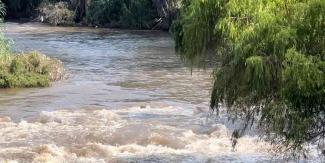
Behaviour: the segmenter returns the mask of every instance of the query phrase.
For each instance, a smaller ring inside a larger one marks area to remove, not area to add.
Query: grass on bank
[[[41,87],[45,87],[50,86],[51,82],[59,80],[63,78],[64,74],[64,70],[62,62],[56,59],[50,58],[38,52],[33,52],[18,54],[13,54],[10,50],[10,44],[8,40],[3,37],[5,36],[0,36],[0,88],[18,88]]]

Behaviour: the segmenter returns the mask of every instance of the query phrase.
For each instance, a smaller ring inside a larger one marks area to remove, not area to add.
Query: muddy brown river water
[[[36,50],[63,61],[69,74],[69,79],[55,83],[50,88],[16,89],[10,89],[0,90],[0,162],[125,162],[277,162],[285,161],[273,156],[272,146],[260,140],[254,135],[241,137],[235,150],[231,145],[231,130],[228,125],[212,117],[208,118],[209,108],[209,91],[212,85],[211,70],[194,70],[192,76],[190,68],[184,66],[174,52],[171,36],[167,33],[156,31],[144,31],[66,27],[53,27],[32,23],[21,24],[15,23],[5,23],[4,28],[6,36],[14,41],[14,51],[20,52]]]

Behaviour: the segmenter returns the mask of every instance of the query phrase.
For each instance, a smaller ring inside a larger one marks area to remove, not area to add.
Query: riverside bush
[[[75,12],[72,10],[67,2],[59,2],[53,3],[55,2],[49,2],[45,1],[38,7],[42,21],[43,21],[53,25],[73,25],[74,23],[75,16]]]
[[[32,52],[20,54],[13,54],[10,50],[10,41],[6,40],[3,35],[0,35],[0,88],[28,87],[42,87],[49,86],[51,82],[59,80],[63,78],[65,73],[62,62],[56,59],[50,58],[38,52]]]
[[[153,26],[154,20],[158,14],[156,9],[154,8],[151,0],[139,0],[135,1],[131,0],[92,0],[88,8],[87,17],[87,22],[96,25],[101,25],[114,27],[135,28],[149,28]]]
[[[8,11],[7,17],[16,19],[27,20],[33,19],[38,17],[42,22],[46,22],[55,25],[74,25],[77,23],[81,25],[93,25],[107,27],[134,28],[132,29],[159,29],[168,30],[172,21],[177,14],[181,0],[3,0],[4,3]]]
[[[38,52],[32,52],[24,54],[12,55],[8,61],[0,64],[0,88],[28,87],[44,87],[49,86],[51,82],[59,80],[64,77],[64,71],[62,62],[58,60],[50,58]]]
[[[41,3],[49,2],[53,3],[62,1],[60,0],[2,0],[2,1],[6,6],[7,11],[7,15],[6,16],[13,18],[27,18],[33,16],[34,16],[36,10],[34,9],[37,9]],[[62,0],[65,1],[67,0]]]

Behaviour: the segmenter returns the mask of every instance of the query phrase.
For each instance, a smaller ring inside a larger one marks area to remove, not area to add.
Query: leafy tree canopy
[[[126,27],[133,28],[149,28],[153,25],[152,20],[157,17],[157,11],[153,6],[152,1],[148,0],[139,0],[135,1],[131,0],[92,0],[88,9],[87,17],[87,21],[93,24],[102,25],[109,24],[112,26]]]
[[[211,107],[217,110],[221,106],[226,106],[229,115],[235,119],[244,119],[246,123],[241,131],[243,131],[253,124],[257,124],[273,141],[280,142],[293,149],[301,150],[304,143],[315,141],[324,140],[325,136],[325,25],[325,1],[319,0],[192,0],[183,10],[177,23],[174,24],[174,34],[176,42],[176,49],[182,58],[193,63],[199,60],[205,60],[207,49],[212,48],[219,63],[214,72],[214,84],[211,99]]]

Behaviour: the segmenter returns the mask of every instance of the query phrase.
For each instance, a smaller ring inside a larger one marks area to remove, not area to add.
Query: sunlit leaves
[[[180,55],[185,61],[190,63],[191,65],[196,64],[202,64],[207,56],[208,50],[208,46],[215,46],[211,43],[218,42],[216,35],[219,35],[214,32],[216,24],[215,24],[223,15],[224,11],[224,7],[225,1],[221,0],[192,0],[190,4],[181,11],[181,15],[182,19],[174,23],[174,30],[173,32],[176,40],[176,49]]]
[[[214,15],[216,11],[209,14],[197,12],[206,8],[198,3],[202,1],[193,1],[185,11],[186,15],[181,16],[182,29],[177,33],[181,33],[181,39],[176,39],[176,44],[187,49],[180,52],[184,58],[189,60],[206,59],[206,49],[213,48],[220,64],[213,73],[215,81],[211,98],[211,107],[217,110],[220,104],[227,106],[229,115],[235,115],[235,118],[244,118],[246,122],[243,129],[246,129],[247,125],[258,122],[260,128],[264,130],[273,141],[280,142],[294,149],[300,149],[305,142],[321,140],[325,138],[325,66],[325,20],[325,1],[319,0],[230,0],[225,2],[215,10],[223,12],[219,15]],[[201,20],[214,20],[213,25],[207,27],[207,23],[196,18],[208,17]],[[219,42],[223,42],[222,46],[216,46]],[[210,4],[218,1],[210,0]],[[194,31],[202,31],[199,35]],[[209,40],[208,44],[201,40]],[[206,32],[212,33],[206,36]],[[225,51],[219,50],[228,49]]]

